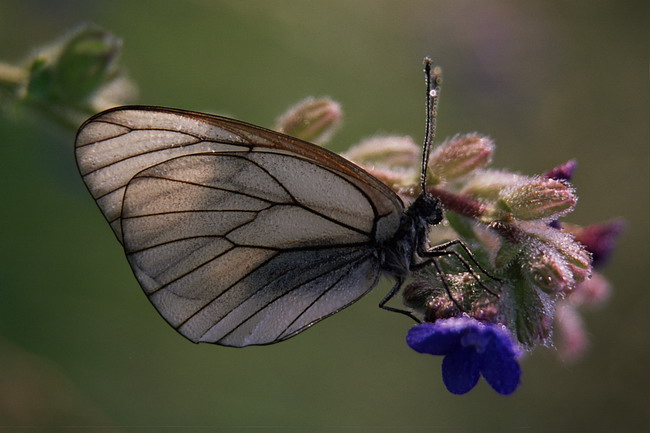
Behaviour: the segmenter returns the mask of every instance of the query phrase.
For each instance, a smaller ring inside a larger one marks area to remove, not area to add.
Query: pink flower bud
[[[531,272],[536,275],[535,282],[546,291],[570,293],[576,285],[590,277],[592,272],[591,259],[591,254],[569,234],[561,231],[539,222],[519,222],[518,227],[532,237],[527,246],[529,260],[531,267]]]
[[[494,149],[494,143],[487,137],[474,134],[466,134],[468,135],[457,136],[446,141],[434,149],[429,159],[429,170],[433,181],[445,179],[455,179],[466,175],[477,169],[482,168],[490,163]]]
[[[498,170],[482,170],[473,177],[469,179],[461,191],[461,195],[466,195],[479,200],[486,200],[490,201],[497,200],[504,189],[511,187],[519,186],[529,182],[531,178],[516,174]]]
[[[331,137],[340,127],[342,118],[342,112],[339,104],[328,98],[315,99],[310,97],[300,102],[291,108],[277,120],[275,129],[279,132],[317,144],[323,144],[328,141]]]
[[[411,137],[405,136],[379,136],[369,138],[350,148],[343,156],[363,166],[378,166],[392,168],[419,169],[419,165],[421,150],[421,146],[415,143]]]
[[[575,284],[572,271],[564,257],[551,247],[545,244],[538,242],[533,242],[529,251],[530,256],[528,260],[529,266],[527,270],[532,279],[534,284],[543,290],[550,293],[566,293],[570,291]]]
[[[419,164],[421,149],[409,136],[381,136],[366,139],[349,149],[343,156],[361,166],[374,176],[400,194],[416,184],[419,178]]]
[[[378,166],[363,166],[369,173],[399,194],[405,191],[407,196],[411,196],[410,191],[419,178],[419,172],[414,169],[393,169],[388,167]]]
[[[573,209],[577,201],[574,189],[564,182],[553,179],[545,178],[540,177],[522,185],[507,188],[502,191],[498,206],[503,210],[512,214],[514,218],[521,220],[555,219]]]
[[[560,251],[563,253],[572,272],[575,282],[580,283],[590,278],[592,274],[592,257],[590,253],[583,248],[579,247],[571,250],[571,251]]]

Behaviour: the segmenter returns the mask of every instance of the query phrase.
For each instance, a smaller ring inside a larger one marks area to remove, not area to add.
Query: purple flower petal
[[[624,220],[620,218],[601,223],[593,224],[583,227],[574,234],[576,239],[586,247],[588,251],[592,253],[593,257],[593,265],[596,267],[602,267],[607,261],[617,244],[618,237],[625,230],[626,224]]]
[[[572,177],[574,172],[577,167],[577,162],[574,160],[570,160],[550,170],[544,174],[545,177],[554,179],[559,180],[565,180],[569,181]]]
[[[459,331],[450,327],[441,326],[438,322],[443,322],[442,320],[435,323],[425,322],[413,327],[408,331],[407,338],[407,344],[414,350],[420,353],[426,353],[434,355],[443,355],[454,349],[458,344]]]
[[[454,394],[464,394],[471,390],[477,383],[480,377],[480,356],[470,347],[466,347],[446,355],[442,364],[442,371],[443,381],[447,389]]]
[[[520,355],[509,335],[495,327],[494,329],[494,337],[487,347],[484,355],[482,359],[481,373],[492,388],[501,394],[507,395],[515,391],[520,382],[521,370],[517,359]]]
[[[483,363],[480,370],[485,379],[492,388],[500,394],[507,395],[515,391],[520,382],[521,370],[519,364],[514,358],[505,356],[486,356],[482,358]]]

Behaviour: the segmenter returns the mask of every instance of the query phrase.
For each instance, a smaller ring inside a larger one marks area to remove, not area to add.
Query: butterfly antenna
[[[434,139],[436,131],[437,109],[442,78],[440,67],[432,67],[432,60],[427,56],[424,60],[424,66],[426,85],[426,112],[425,135],[423,147],[421,179],[421,192],[425,191],[428,162],[430,150]]]

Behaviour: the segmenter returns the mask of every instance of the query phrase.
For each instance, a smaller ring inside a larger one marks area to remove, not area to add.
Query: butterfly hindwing
[[[196,154],[176,158],[142,171],[129,182],[125,193],[122,216],[122,230],[127,257],[140,283],[154,305],[167,321],[189,339],[236,346],[270,343],[283,340],[355,301],[375,285],[379,274],[379,263],[371,237],[376,219],[368,200],[350,183],[311,162],[291,155],[262,152],[224,154]],[[314,197],[306,186],[297,182],[306,169],[338,188],[341,197]],[[357,201],[355,207],[345,206],[351,196]]]

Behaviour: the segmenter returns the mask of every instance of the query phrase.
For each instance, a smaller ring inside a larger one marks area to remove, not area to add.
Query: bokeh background
[[[489,135],[498,143],[494,165],[532,175],[575,157],[580,165],[574,179],[581,200],[568,221],[583,224],[624,216],[629,225],[605,273],[615,287],[612,299],[602,309],[585,314],[592,345],[587,355],[577,364],[561,363],[552,349],[538,349],[523,361],[523,386],[511,397],[498,396],[483,382],[466,396],[449,395],[440,378],[440,359],[419,355],[407,348],[403,340],[411,322],[376,309],[387,284],[343,312],[284,344],[240,350],[188,343],[164,323],[140,291],[119,246],[76,172],[72,150],[74,131],[57,129],[39,119],[24,123],[5,116],[0,118],[1,240],[0,255],[0,425],[5,432],[18,425],[38,431],[140,431],[389,432],[462,431],[646,432],[650,418],[648,254],[648,6],[647,0],[518,1],[414,0],[245,1],[171,0],[143,1],[0,0],[0,59],[19,63],[33,48],[49,42],[82,22],[94,22],[123,38],[123,62],[141,91],[136,102],[227,114],[255,124],[271,126],[278,115],[303,97],[328,95],[343,104],[345,124],[332,146],[338,150],[376,133],[410,134],[420,141],[424,126],[422,58],[429,54],[445,71],[439,121],[439,138],[473,130]]]

